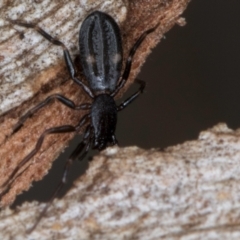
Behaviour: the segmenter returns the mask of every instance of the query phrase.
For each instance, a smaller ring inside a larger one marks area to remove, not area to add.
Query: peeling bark
[[[23,103],[3,114],[0,119],[1,124],[0,143],[0,186],[3,184],[17,165],[34,147],[41,133],[48,128],[67,124],[76,125],[84,113],[70,110],[60,104],[55,102],[42,109],[26,122],[22,128],[16,134],[12,134],[12,128],[24,112],[51,94],[60,93],[72,100],[77,104],[90,101],[87,95],[70,80],[62,56],[62,50],[48,42],[31,30],[11,26],[5,18],[18,19],[36,22],[48,32],[63,41],[70,49],[74,57],[77,52],[77,34],[80,23],[89,12],[98,9],[105,11],[117,18],[122,30],[122,34],[124,45],[124,58],[128,55],[129,50],[142,32],[154,26],[160,22],[160,26],[155,32],[148,36],[135,55],[130,78],[124,88],[117,97],[120,97],[133,82],[151,49],[156,45],[167,31],[176,24],[185,22],[180,17],[190,0],[171,0],[113,1],[114,3],[103,1],[88,1],[78,9],[79,1],[68,1],[68,8],[60,1],[51,1],[51,11],[46,15],[47,8],[43,5],[49,2],[46,0],[41,2],[9,1],[1,6],[0,16],[3,16],[1,28],[1,37],[0,69],[5,68],[5,63],[13,62],[17,68],[8,71],[7,75],[1,74],[1,81],[8,80],[19,74],[26,75],[25,80],[28,87],[34,90],[33,96]],[[67,145],[73,134],[58,134],[47,137],[41,149],[27,166],[20,170],[23,174],[13,181],[10,191],[2,198],[1,205],[5,206],[11,204],[17,195],[30,187],[32,181],[40,180],[48,171],[53,161]],[[23,43],[29,45],[29,51],[20,47]],[[19,49],[23,50],[22,54],[15,54]],[[18,83],[17,87],[23,88],[26,86]],[[1,94],[1,106],[5,99]],[[21,3],[21,7],[15,7]],[[50,55],[46,58],[45,54],[50,54]],[[1,87],[6,86],[2,82]],[[35,49],[39,51],[30,52]],[[50,61],[50,65],[45,64]],[[42,61],[38,62],[43,56]],[[36,65],[33,64],[36,59]],[[42,50],[38,49],[43,46]]]
[[[152,149],[147,151],[136,147],[121,148],[115,147],[109,148],[94,158],[84,176],[80,177],[73,187],[64,198],[60,200],[56,199],[39,225],[31,235],[26,235],[25,231],[31,226],[44,205],[36,202],[23,204],[17,211],[5,210],[0,213],[0,239],[148,239],[170,239],[174,240],[201,239],[227,239],[236,240],[240,238],[240,196],[239,192],[240,168],[240,129],[233,131],[224,124],[219,124],[211,129],[201,132],[198,139],[168,148],[163,151]]]

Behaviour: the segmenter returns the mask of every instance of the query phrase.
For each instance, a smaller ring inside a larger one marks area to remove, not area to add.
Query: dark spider
[[[122,76],[121,76],[123,53],[121,36],[119,27],[113,18],[106,13],[95,11],[88,16],[82,24],[79,35],[80,63],[89,86],[85,85],[76,75],[76,71],[68,50],[64,44],[58,40],[52,37],[46,32],[35,24],[21,22],[17,20],[9,20],[11,23],[29,28],[33,28],[45,38],[54,44],[62,47],[66,64],[72,80],[83,88],[83,89],[93,100],[92,104],[82,104],[78,106],[71,100],[59,94],[55,94],[48,97],[21,117],[18,122],[13,128],[13,132],[18,131],[27,119],[40,109],[55,99],[70,108],[76,110],[85,110],[89,109],[91,112],[84,115],[76,126],[66,125],[46,129],[39,138],[34,149],[22,160],[14,170],[8,179],[1,187],[5,188],[0,197],[1,197],[9,190],[14,179],[19,176],[17,173],[21,167],[25,165],[40,149],[46,135],[55,133],[78,132],[85,123],[90,119],[90,122],[86,129],[82,140],[70,156],[65,165],[62,179],[49,202],[30,231],[34,229],[46,211],[52,201],[65,184],[70,167],[76,158],[84,159],[90,148],[101,150],[105,149],[109,145],[115,145],[117,141],[115,136],[115,132],[117,120],[117,112],[123,109],[142,93],[146,83],[140,80],[135,80],[140,86],[139,90],[118,106],[115,103],[114,98],[119,91],[125,84],[128,78],[131,69],[132,59],[137,49],[149,33],[154,31],[158,25],[146,31],[140,36],[131,49]]]

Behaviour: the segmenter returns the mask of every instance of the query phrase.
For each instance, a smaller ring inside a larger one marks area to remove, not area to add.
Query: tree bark
[[[60,40],[68,47],[73,58],[78,54],[78,33],[81,22],[89,13],[95,10],[105,11],[113,16],[121,27],[124,46],[124,60],[128,55],[129,51],[138,37],[146,30],[160,23],[156,31],[149,35],[138,50],[134,58],[131,73],[128,81],[117,97],[120,97],[133,82],[151,49],[156,45],[167,31],[176,24],[183,24],[184,20],[180,16],[190,0],[160,0],[110,1],[100,0],[81,3],[76,0],[71,0],[67,3],[54,0],[50,2],[46,0],[40,1],[9,1],[1,2],[0,15],[2,19],[0,45],[0,76],[1,81],[0,94],[0,109],[2,113],[0,120],[1,124],[0,141],[0,187],[8,179],[12,172],[19,163],[34,147],[41,133],[50,127],[65,125],[76,125],[86,111],[72,111],[58,102],[52,103],[40,110],[25,122],[23,127],[13,135],[11,130],[21,115],[48,96],[54,93],[60,93],[69,98],[78,105],[85,102],[89,103],[90,99],[84,91],[70,80],[63,58],[62,49],[50,43],[33,30],[12,25],[7,19],[16,19],[36,23],[46,31]],[[40,151],[18,172],[25,172],[14,180],[10,189],[1,199],[1,206],[11,205],[17,195],[31,186],[31,182],[42,179],[52,165],[52,161],[62,152],[74,134],[68,133],[51,135],[46,138]],[[83,129],[78,133],[80,134],[85,130]],[[78,73],[81,77],[81,69]]]
[[[155,149],[147,150],[131,147],[121,149],[117,147],[109,148],[94,158],[86,174],[82,176],[64,198],[60,200],[56,199],[36,229],[29,235],[25,234],[26,229],[31,227],[44,204],[32,203],[26,203],[15,211],[7,209],[1,212],[0,239],[113,239],[170,239],[174,240],[201,239],[227,239],[236,240],[240,238],[240,200],[239,188],[240,172],[240,129],[233,131],[224,124],[219,124],[211,129],[201,132],[198,139],[168,148],[163,151]]]

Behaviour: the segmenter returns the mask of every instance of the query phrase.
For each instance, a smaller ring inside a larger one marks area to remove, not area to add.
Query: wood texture
[[[16,1],[8,1],[6,5],[2,4],[0,16],[5,16],[2,20],[2,34],[5,28],[8,35],[3,34],[1,46],[1,70],[4,66],[3,61],[14,62],[17,68],[1,76],[1,80],[11,79],[20,74],[26,74],[26,80],[34,90],[34,94],[32,98],[5,113],[1,116],[0,151],[0,185],[6,180],[16,166],[34,147],[39,136],[45,129],[66,124],[76,125],[84,113],[70,110],[56,102],[51,104],[40,111],[27,121],[23,128],[15,134],[11,134],[12,128],[22,114],[28,109],[51,94],[58,92],[73,100],[78,104],[90,101],[87,95],[70,80],[63,61],[61,49],[52,45],[31,30],[11,26],[5,19],[9,18],[36,22],[49,33],[63,41],[70,49],[74,58],[77,52],[77,34],[80,23],[88,13],[97,9],[105,11],[117,18],[122,30],[122,34],[124,45],[124,54],[125,58],[133,44],[142,32],[160,23],[159,28],[147,38],[137,52],[133,64],[130,79],[117,97],[120,97],[133,82],[151,49],[156,45],[167,31],[176,24],[183,22],[180,16],[186,7],[189,0],[144,0],[142,1],[111,1],[105,2],[87,1],[78,8],[79,1],[68,1],[68,6],[58,1],[43,1],[36,3],[21,1],[21,8],[16,8]],[[47,137],[41,149],[32,160],[26,171],[15,180],[9,192],[2,198],[1,205],[8,205],[14,200],[16,195],[29,188],[32,181],[40,180],[48,171],[53,161],[65,147],[74,134],[58,134]],[[37,50],[33,55],[20,44],[30,45],[30,50]],[[23,50],[22,54],[15,55],[19,49]],[[46,8],[45,4],[51,4],[51,8]],[[45,9],[53,9],[49,12],[45,13]],[[34,63],[36,59],[41,62]],[[12,12],[17,9],[16,14]],[[18,61],[23,61],[22,65]],[[18,87],[22,87],[21,82]],[[47,62],[51,64],[46,66]]]
[[[79,179],[72,190],[61,200],[56,199],[46,215],[31,235],[25,235],[26,229],[30,227],[45,204],[26,203],[15,212],[8,209],[0,213],[0,239],[7,239],[145,239],[190,240],[209,239],[213,240],[226,239],[236,240],[240,238],[240,188],[239,184],[240,178],[240,129],[233,131],[224,124],[220,124],[201,133],[197,140],[187,142],[168,148],[161,152],[155,149],[146,151],[135,147],[121,149],[117,147],[109,148],[94,158],[86,174]]]

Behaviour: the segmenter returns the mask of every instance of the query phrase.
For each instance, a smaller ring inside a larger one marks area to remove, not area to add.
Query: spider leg
[[[34,107],[28,111],[22,116],[20,118],[13,128],[13,133],[17,132],[22,126],[26,120],[30,117],[36,112],[48,104],[55,99],[59,101],[66,106],[72,109],[77,110],[83,110],[90,109],[91,105],[92,104],[85,103],[87,104],[82,104],[77,106],[74,102],[67,98],[59,94],[54,94],[50,96],[49,96],[43,101],[38,104]]]
[[[70,156],[66,162],[63,173],[61,181],[58,185],[56,189],[50,199],[47,203],[42,211],[36,220],[36,221],[33,226],[29,229],[28,228],[27,233],[31,233],[37,226],[40,221],[47,211],[49,207],[52,203],[53,201],[66,183],[70,168],[71,167],[73,163],[82,152],[85,147],[84,153],[83,153],[80,158],[83,159],[88,152],[91,144],[92,137],[91,139],[91,129],[90,124],[86,129],[82,142],[79,143],[79,144],[74,151]]]
[[[143,81],[139,79],[136,79],[135,82],[141,85],[140,86],[140,87],[138,91],[133,94],[133,95],[128,98],[118,106],[117,107],[117,111],[121,111],[122,110],[127,106],[133,101],[141,94],[139,93],[142,93],[146,85],[147,84]]]
[[[115,135],[112,135],[112,146],[116,145],[117,144],[118,146],[118,142]]]
[[[93,93],[92,92],[81,80],[76,77],[76,71],[72,60],[70,56],[69,50],[67,48],[62,42],[55,38],[54,38],[49,34],[41,28],[35,24],[22,22],[21,21],[8,19],[8,21],[14,24],[28,28],[30,28],[34,29],[46,39],[55,45],[61,46],[63,50],[65,62],[71,77],[74,82],[81,86],[88,95],[92,98],[94,97]]]
[[[19,177],[24,171],[18,174],[17,173],[26,163],[30,161],[33,156],[39,151],[41,147],[45,137],[50,134],[61,133],[74,132],[78,132],[80,128],[84,125],[89,117],[89,113],[82,118],[80,122],[77,126],[65,125],[57,127],[50,128],[44,131],[39,138],[36,144],[34,149],[19,163],[8,178],[0,187],[5,189],[0,193],[0,199],[8,192],[11,187],[11,185],[17,177]]]
[[[158,23],[156,26],[152,28],[147,30],[140,36],[131,49],[128,56],[124,71],[120,81],[119,82],[116,89],[116,90],[110,95],[114,97],[125,84],[127,80],[128,79],[132,64],[132,60],[134,55],[136,51],[147,36],[149,34],[156,30],[156,29],[159,25]]]

